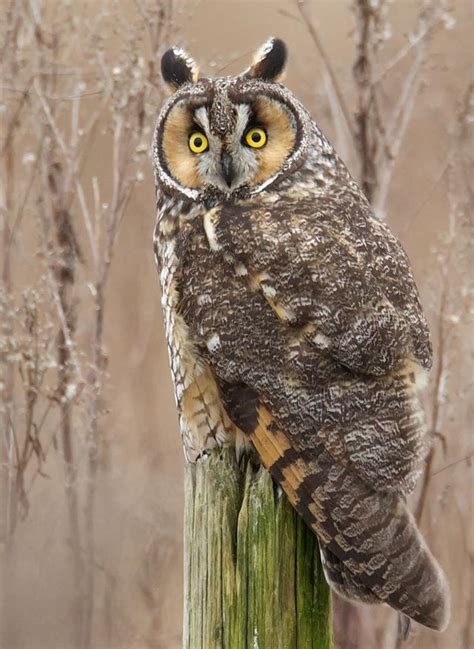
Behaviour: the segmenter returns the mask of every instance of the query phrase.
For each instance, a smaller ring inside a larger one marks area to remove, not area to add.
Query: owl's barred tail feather
[[[385,581],[372,588],[366,584],[377,575],[369,570],[364,574],[354,574],[344,562],[331,551],[322,545],[321,550],[322,562],[327,581],[338,594],[347,599],[354,599],[369,603],[386,603],[423,625],[437,631],[443,631],[448,624],[450,614],[449,593],[444,575],[436,561],[429,551],[413,520],[407,520],[405,533],[406,541],[405,549],[399,547],[398,536],[391,537],[386,544],[379,549],[383,553],[387,569],[383,576]],[[399,573],[397,564],[402,566]]]
[[[261,406],[259,410],[258,424],[251,434],[251,439],[263,462],[286,493],[291,503],[317,535],[320,543],[323,565],[328,582],[342,596],[368,603],[383,602],[400,611],[417,622],[437,631],[445,630],[450,614],[449,592],[443,572],[428,549],[404,500],[396,493],[376,492],[363,482],[349,466],[335,463],[323,447],[309,451],[297,447],[298,441],[280,431],[268,410]]]

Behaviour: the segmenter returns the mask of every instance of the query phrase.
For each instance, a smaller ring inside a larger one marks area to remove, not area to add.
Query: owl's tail
[[[401,538],[396,535],[392,536],[388,533],[380,548],[384,570],[374,570],[369,566],[373,561],[373,556],[366,556],[366,561],[362,565],[345,562],[341,557],[341,548],[330,549],[321,544],[321,558],[327,581],[338,594],[347,599],[358,600],[368,603],[386,603],[421,624],[437,631],[443,631],[449,622],[450,610],[449,591],[445,577],[439,565],[428,549],[411,516],[408,511],[407,520],[403,514],[398,520],[399,528],[407,527],[401,530]],[[373,534],[369,530],[366,535],[369,539]],[[359,557],[365,552],[359,550]],[[335,555],[334,550],[339,552],[339,556]]]
[[[310,450],[295,447],[297,442],[279,429],[268,410],[260,407],[258,424],[251,434],[252,441],[263,462],[286,493],[291,503],[317,535],[321,546],[323,565],[329,584],[344,597],[370,603],[383,601],[421,624],[438,631],[445,630],[450,616],[450,603],[449,592],[444,574],[425,543],[402,497],[396,493],[385,493],[374,491],[347,465],[335,462],[323,447]]]

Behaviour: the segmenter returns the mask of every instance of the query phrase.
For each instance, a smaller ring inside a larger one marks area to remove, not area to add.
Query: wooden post
[[[322,571],[316,538],[297,515],[279,488],[275,486],[268,472],[262,467],[255,469],[246,459],[237,464],[234,449],[228,448],[212,452],[208,457],[186,467],[185,480],[185,587],[183,649],[332,649],[330,593]]]

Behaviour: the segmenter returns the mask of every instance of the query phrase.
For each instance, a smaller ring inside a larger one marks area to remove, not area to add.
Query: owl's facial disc
[[[247,103],[228,103],[225,108],[226,116],[220,115],[212,104],[204,105],[194,108],[188,105],[185,100],[180,101],[171,109],[164,125],[162,145],[169,173],[181,186],[198,189],[216,188],[228,195],[245,186],[250,189],[263,183],[277,173],[293,150],[296,138],[296,121],[289,108],[278,100],[264,95],[258,95]],[[226,128],[216,128],[216,115],[225,118]]]

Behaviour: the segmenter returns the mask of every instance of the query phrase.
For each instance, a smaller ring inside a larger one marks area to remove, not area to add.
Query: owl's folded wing
[[[338,462],[315,437],[315,448],[310,448],[297,436],[289,434],[274,417],[259,394],[243,385],[228,385],[221,383],[221,391],[229,416],[250,438],[261,460],[284,491],[294,507],[318,536],[326,577],[333,588],[344,597],[370,602],[385,602],[426,626],[440,630],[445,627],[449,616],[448,594],[444,576],[420,535],[403,499],[398,494],[374,492],[352,469],[351,465],[343,461]]]
[[[432,363],[429,334],[407,258],[399,243],[386,226],[371,216],[369,208],[362,203],[331,203],[331,199],[321,199],[317,205],[301,198],[295,211],[282,199],[266,207],[258,202],[219,208],[206,214],[204,226],[211,249],[225,258],[245,289],[263,295],[276,316],[275,335],[278,327],[285,332],[287,352],[274,369],[265,364],[265,371],[272,375],[271,388],[280,393],[291,382],[294,387],[283,397],[289,401],[297,397],[314,417],[319,439],[336,461],[338,440],[342,441],[350,462],[364,482],[377,491],[408,493],[414,488],[426,447],[423,437],[424,424],[416,394],[418,375]],[[290,378],[279,376],[282,361]]]
[[[217,210],[206,217],[205,227],[212,248],[222,250],[237,273],[245,277],[254,290],[261,291],[278,318],[298,330],[304,329],[305,338],[311,344],[326,352],[352,371],[373,376],[385,375],[409,360],[427,370],[431,365],[431,347],[428,330],[406,254],[398,241],[386,226],[372,215],[369,207],[363,200],[335,199],[322,196],[316,203],[308,198],[299,198],[296,208],[286,200],[273,201],[270,193],[267,206],[250,202]]]

